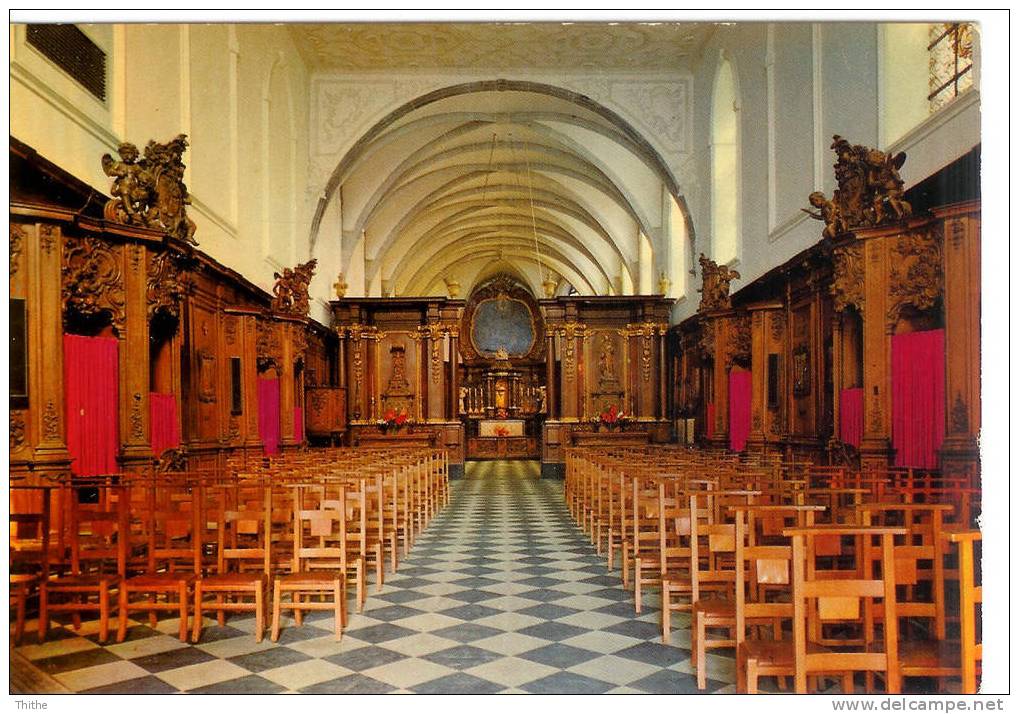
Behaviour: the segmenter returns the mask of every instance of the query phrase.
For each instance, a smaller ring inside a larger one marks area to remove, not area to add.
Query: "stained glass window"
[[[928,50],[929,54],[929,106],[932,113],[940,109],[960,94],[971,87],[973,83],[973,31],[971,23],[938,23],[930,26]]]

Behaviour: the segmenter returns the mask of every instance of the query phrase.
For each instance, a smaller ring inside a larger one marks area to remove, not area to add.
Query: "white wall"
[[[908,158],[901,173],[908,187],[939,170],[980,143],[979,91],[970,91],[933,116],[917,111],[915,95],[927,90],[926,62],[898,62],[888,49],[893,40],[898,43],[896,52],[902,56],[904,38],[927,40],[915,28],[882,26],[874,23],[844,23],[796,24],[748,23],[719,27],[702,52],[702,63],[694,69],[693,169],[686,174],[695,178],[683,187],[695,234],[695,252],[711,255],[710,146],[711,89],[722,52],[733,62],[740,97],[741,257],[732,264],[742,275],[732,286],[735,291],[820,240],[821,225],[800,212],[810,191],[818,189],[830,195],[836,187],[833,172],[834,154],[829,150],[832,134],[840,134],[853,143],[907,152]],[[673,319],[680,320],[696,312],[697,300],[688,300],[678,306]]]
[[[107,101],[97,100],[25,41],[25,25],[11,25],[11,135],[98,190],[108,194],[111,181],[101,172],[100,155],[115,152],[118,142],[129,141],[141,148],[151,139],[164,143],[179,133],[188,134],[190,147],[185,155],[186,177],[193,203],[188,213],[198,226],[196,237],[202,250],[264,288],[272,288],[274,269],[308,259],[307,239],[311,216],[306,206],[308,141],[308,72],[285,28],[267,25],[133,24],[80,26],[108,55]]]

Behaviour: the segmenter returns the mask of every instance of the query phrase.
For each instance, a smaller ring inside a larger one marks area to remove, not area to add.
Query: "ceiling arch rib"
[[[374,237],[379,234],[378,228],[372,225],[372,218],[379,207],[388,204],[390,198],[398,195],[401,189],[419,179],[427,180],[434,172],[444,169],[457,173],[466,171],[490,176],[492,172],[501,172],[516,179],[516,190],[523,199],[531,200],[535,179],[548,174],[562,174],[578,178],[602,195],[593,204],[602,203],[606,200],[612,201],[629,214],[630,205],[607,176],[575,155],[551,147],[523,146],[516,151],[502,152],[510,161],[497,160],[494,156],[485,157],[486,145],[476,144],[454,148],[426,156],[418,156],[414,165],[405,165],[402,174],[392,173],[379,188],[354,228],[354,235],[361,235],[364,230]],[[489,163],[465,163],[463,159],[467,154],[479,159],[490,158]],[[542,187],[561,194],[561,184],[551,181]],[[369,245],[368,249],[374,256],[380,251]],[[405,210],[407,216],[413,215],[414,206]],[[627,225],[623,230],[632,232]],[[441,195],[443,188],[436,188]]]
[[[541,174],[536,174],[535,189],[522,196],[516,183],[503,183],[496,173],[491,181],[484,181],[485,174],[478,172],[465,176],[457,176],[415,201],[420,192],[396,194],[387,209],[396,219],[389,218],[385,213],[379,213],[377,223],[373,223],[370,235],[381,240],[374,252],[381,253],[389,249],[398,237],[417,225],[428,225],[435,211],[448,210],[448,206],[458,200],[461,195],[480,195],[488,201],[498,201],[510,205],[531,204],[533,198],[536,208],[540,203],[553,204],[563,212],[581,215],[594,233],[595,239],[605,241],[621,260],[625,261],[623,246],[613,239],[609,227],[620,224],[626,217],[621,210],[612,211],[613,201],[606,199],[596,203],[591,200],[604,194],[590,192],[584,193],[560,181],[554,181]],[[441,180],[441,176],[434,174],[427,177],[435,181]],[[447,169],[444,175],[455,174],[455,169]],[[628,225],[624,225],[623,230],[636,230]]]
[[[454,88],[420,98],[390,115],[362,137],[336,167],[325,196],[341,195],[341,264],[347,265],[355,253],[365,259],[365,287],[391,286],[400,296],[437,288],[444,274],[465,273],[456,279],[471,279],[462,269],[466,261],[477,266],[480,256],[533,265],[535,261],[582,292],[605,293],[619,285],[639,285],[638,275],[655,256],[640,252],[639,236],[660,236],[662,195],[675,194],[675,182],[649,144],[625,122],[590,100],[558,88],[512,82],[478,83],[472,92]]]
[[[521,153],[524,158],[538,146],[554,147],[571,157],[578,157],[587,164],[605,181],[614,197],[640,224],[645,233],[650,232],[651,215],[660,215],[660,191],[642,191],[638,195],[628,189],[628,182],[617,175],[620,166],[632,175],[641,174],[645,183],[655,180],[655,175],[644,155],[638,154],[626,138],[609,132],[598,133],[591,128],[589,123],[573,121],[573,116],[555,123],[577,126],[602,138],[612,137],[625,143],[614,155],[614,163],[606,162],[585,142],[569,136],[544,123],[522,122],[485,124],[478,122],[455,126],[443,134],[429,133],[428,143],[417,148],[412,155],[402,159],[400,166],[412,165],[425,157],[430,161],[435,160],[445,151],[468,151],[479,148],[483,154],[489,150],[492,132],[499,135],[498,144],[501,151],[508,147]],[[364,222],[370,219],[380,196],[385,194],[392,186],[381,183],[375,190],[375,195],[364,204],[348,191],[345,195],[348,205],[358,214],[358,221],[350,233],[360,235]],[[475,141],[473,146],[465,146],[458,143],[470,135],[484,132],[483,141]],[[387,184],[397,179],[401,172],[395,168],[387,179]],[[374,161],[371,170],[376,176],[383,161]],[[351,176],[355,184],[358,172],[353,170]],[[590,138],[584,134],[579,139]],[[386,133],[380,140],[388,138]]]
[[[412,277],[424,266],[430,266],[451,276],[457,276],[457,265],[450,263],[442,264],[442,258],[450,248],[469,247],[474,250],[480,250],[490,246],[497,250],[512,246],[525,252],[530,261],[540,261],[548,255],[556,255],[563,264],[570,264],[575,271],[587,275],[600,277],[603,284],[611,284],[610,276],[598,262],[579,252],[572,250],[573,246],[562,240],[556,241],[545,235],[540,237],[537,251],[529,228],[508,226],[504,228],[494,227],[488,230],[461,231],[436,240],[431,249],[408,253],[394,269],[390,278],[404,295],[412,283]]]
[[[453,264],[457,264],[468,259],[490,258],[511,261],[525,274],[530,275],[535,265],[533,250],[525,246],[517,247],[511,243],[500,247],[478,248],[471,244],[450,246],[435,258]],[[603,294],[610,287],[604,283],[600,285],[557,255],[547,254],[542,257],[542,278],[547,274],[547,270],[551,267],[553,279],[562,277],[577,285],[579,290],[585,291],[589,294]],[[435,285],[445,277],[445,273],[436,261],[431,261],[419,269],[406,284],[403,294],[423,294],[429,285]],[[542,295],[540,281],[528,278],[528,284],[536,296]],[[470,283],[462,282],[462,290],[468,292],[477,282],[476,278]]]

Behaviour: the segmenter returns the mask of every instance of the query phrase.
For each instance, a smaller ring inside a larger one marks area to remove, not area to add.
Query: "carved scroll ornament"
[[[887,314],[887,328],[890,333],[894,330],[904,307],[911,306],[921,311],[933,308],[942,298],[944,285],[941,235],[938,226],[933,226],[926,229],[912,232],[899,237],[893,249],[889,279],[889,306]]]
[[[724,265],[720,266],[714,261],[701,254],[699,260],[701,266],[702,276],[701,298],[698,311],[725,309],[731,308],[730,287],[731,281],[740,278],[740,273]]]
[[[256,323],[256,346],[257,366],[259,371],[264,371],[270,368],[280,369],[282,364],[282,348],[278,330],[276,324],[259,319]]]
[[[165,251],[151,256],[148,265],[146,291],[148,314],[150,319],[159,313],[179,320],[181,305],[189,289],[190,281],[184,257]]]
[[[317,266],[317,259],[313,259],[294,268],[284,268],[283,273],[273,273],[276,280],[273,290],[272,310],[277,313],[301,317],[307,317],[310,307],[309,286]]]
[[[119,258],[114,248],[107,243],[91,236],[77,237],[67,237],[63,254],[62,273],[62,296],[64,308],[86,318],[95,318],[105,311],[110,315],[113,325],[121,331],[125,325],[125,299],[122,273]]]
[[[852,306],[862,313],[864,304],[864,274],[863,245],[859,243],[851,243],[834,249],[834,274],[831,289],[835,312],[841,312],[848,306]]]
[[[830,147],[838,157],[834,166],[838,187],[829,201],[822,192],[811,192],[808,201],[815,210],[801,209],[813,218],[825,222],[823,237],[834,239],[855,229],[877,226],[912,216],[912,207],[904,198],[904,184],[899,172],[906,159],[906,153],[891,154],[859,145],[853,145],[836,134]]]
[[[104,216],[107,220],[164,231],[175,238],[196,245],[193,237],[197,226],[186,214],[185,207],[190,204],[190,198],[183,180],[185,165],[181,159],[188,145],[186,135],[180,134],[164,145],[149,140],[140,159],[136,145],[126,142],[118,146],[119,161],[105,153],[101,159],[104,173],[114,179],[111,189],[111,197],[104,209]]]
[[[728,338],[726,363],[729,368],[736,364],[746,366],[750,364],[752,341],[751,320],[749,315],[740,315],[730,319],[729,324],[730,329]]]

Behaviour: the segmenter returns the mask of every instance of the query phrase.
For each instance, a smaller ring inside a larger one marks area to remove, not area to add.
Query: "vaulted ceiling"
[[[288,26],[300,52],[314,72],[324,77],[383,77],[387,72],[419,74],[463,71],[466,78],[482,78],[419,97],[390,114],[357,139],[337,163],[320,201],[312,241],[340,242],[343,266],[364,259],[364,293],[371,295],[445,294],[449,282],[459,283],[464,293],[494,273],[512,273],[539,295],[554,286],[559,293],[573,288],[582,294],[627,294],[651,289],[665,265],[661,247],[670,209],[686,210],[677,182],[646,138],[614,112],[583,95],[555,85],[499,78],[562,70],[623,78],[646,72],[675,77],[689,70],[716,26],[710,23],[368,23]],[[330,200],[340,207],[342,236],[317,234]],[[667,114],[686,111],[672,96],[647,100],[664,102]]]
[[[341,198],[344,224],[356,239],[344,247],[344,263],[363,245],[367,287],[373,294],[418,295],[446,293],[448,282],[458,282],[465,291],[496,272],[511,272],[540,294],[546,281],[561,291],[571,286],[583,294],[629,293],[639,284],[640,236],[652,235],[661,222],[662,203],[674,188],[655,153],[625,123],[581,97],[526,85],[490,87],[483,85],[415,107],[375,130],[342,161],[328,192]]]

